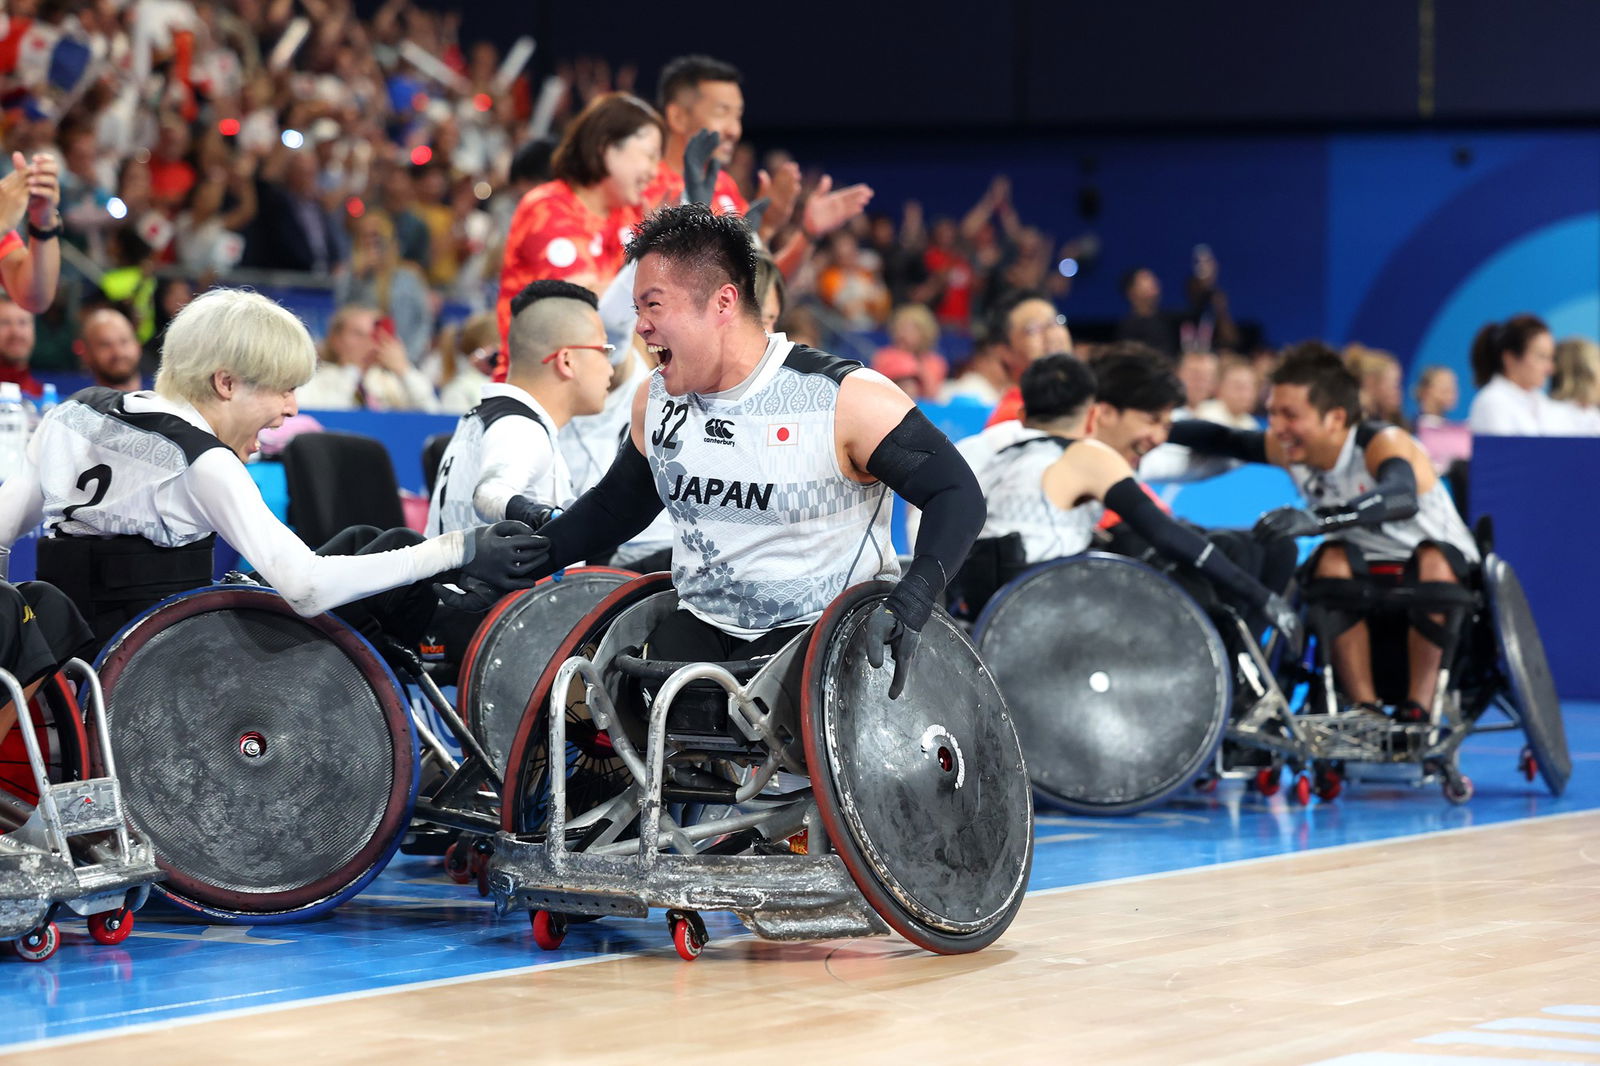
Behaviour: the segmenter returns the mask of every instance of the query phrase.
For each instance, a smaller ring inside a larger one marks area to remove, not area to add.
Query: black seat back
[[[421,460],[427,493],[431,499],[435,487],[439,468],[446,450],[454,433],[431,434],[424,442],[421,455]]]
[[[381,441],[362,435],[336,432],[300,433],[287,444],[282,454],[289,498],[289,521],[304,541],[316,548],[350,525],[368,524],[384,530],[405,525],[396,476],[388,453]]]

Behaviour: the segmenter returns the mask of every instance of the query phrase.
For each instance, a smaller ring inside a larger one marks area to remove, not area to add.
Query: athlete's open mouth
[[[671,363],[672,357],[672,353],[671,349],[664,346],[656,345],[648,345],[648,351],[657,358],[660,366],[664,367]]]

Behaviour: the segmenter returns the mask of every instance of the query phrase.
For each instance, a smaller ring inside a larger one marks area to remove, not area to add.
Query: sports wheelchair
[[[497,830],[508,715],[520,719],[532,682],[569,626],[609,589],[635,576],[625,571],[576,569],[503,599],[480,624],[460,663],[447,665],[461,677],[459,715],[417,653],[392,641],[370,642],[331,613],[303,619],[273,590],[247,583],[217,585],[173,596],[149,609],[108,643],[97,663],[106,694],[104,734],[123,767],[127,819],[148,839],[166,881],[157,889],[170,902],[215,921],[259,924],[309,919],[324,914],[364,888],[398,850],[445,855],[447,874],[487,892],[487,845]],[[438,716],[453,747],[419,708],[419,702]]]
[[[1519,729],[1527,739],[1517,767],[1531,780],[1537,771],[1554,794],[1560,795],[1571,769],[1556,693],[1526,598],[1509,564],[1486,550],[1479,583],[1454,603],[1442,676],[1428,720],[1411,724],[1352,712],[1338,700],[1331,669],[1313,641],[1306,656],[1287,655],[1276,633],[1263,642],[1236,611],[1216,603],[1204,607],[1167,575],[1127,557],[1093,552],[1041,564],[1012,579],[988,600],[976,622],[972,636],[1012,709],[1035,790],[1046,803],[1082,814],[1127,814],[1158,804],[1194,784],[1209,786],[1218,778],[1242,778],[1264,795],[1277,792],[1285,768],[1294,773],[1290,798],[1307,803],[1313,793],[1331,801],[1348,780],[1398,780],[1413,784],[1438,783],[1454,804],[1468,801],[1473,785],[1457,765],[1460,746],[1473,733]],[[1395,609],[1415,608],[1399,593]]]
[[[527,909],[540,947],[557,948],[572,920],[612,915],[644,917],[652,907],[665,908],[675,947],[684,959],[697,957],[708,939],[700,910],[730,910],[764,939],[807,939],[899,933],[921,948],[942,953],[971,952],[988,945],[1010,925],[1025,891],[1032,855],[1031,799],[1020,748],[1003,700],[969,642],[941,610],[925,626],[905,690],[897,701],[887,699],[887,672],[868,667],[862,626],[891,586],[872,582],[846,590],[815,623],[770,657],[734,662],[670,663],[643,656],[644,638],[679,606],[667,575],[656,573],[617,589],[573,629],[540,679],[511,749],[490,888],[500,912]],[[714,684],[707,715],[705,696],[686,688],[698,682]]]

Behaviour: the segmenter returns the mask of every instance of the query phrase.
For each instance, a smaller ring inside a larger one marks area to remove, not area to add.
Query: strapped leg
[[[1376,608],[1381,598],[1368,573],[1364,557],[1356,546],[1338,542],[1328,542],[1321,546],[1307,566],[1308,576],[1303,594],[1307,607],[1307,624],[1334,668],[1339,685],[1352,703],[1376,704],[1368,628],[1365,620]]]
[[[1408,639],[1408,654],[1410,662],[1410,696],[1414,708],[1432,716],[1441,666],[1453,662],[1464,623],[1477,599],[1463,583],[1470,577],[1470,567],[1462,554],[1452,546],[1429,541],[1419,546],[1407,565],[1404,578],[1412,600],[1407,614],[1411,629]]]

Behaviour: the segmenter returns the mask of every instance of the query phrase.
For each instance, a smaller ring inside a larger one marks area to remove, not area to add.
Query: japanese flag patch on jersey
[[[798,423],[769,423],[767,430],[766,442],[768,446],[787,446],[796,444],[798,435]]]

